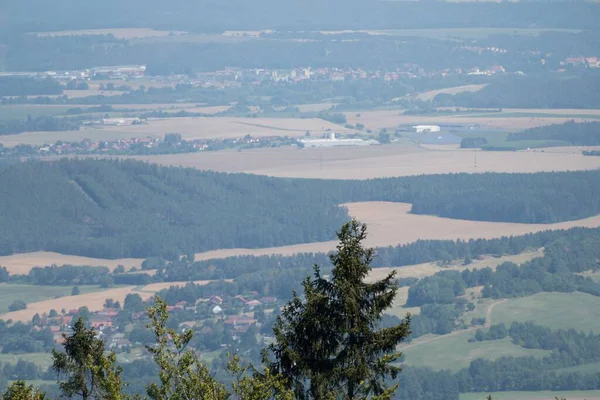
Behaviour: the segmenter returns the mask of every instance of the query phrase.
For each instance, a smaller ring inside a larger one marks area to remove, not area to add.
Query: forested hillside
[[[539,127],[531,128],[521,132],[510,134],[507,139],[508,141],[531,140],[558,140],[567,142],[576,145],[600,145],[600,122],[593,122],[575,123],[573,120],[565,123]]]
[[[600,107],[600,94],[596,89],[600,81],[600,73],[594,72],[585,72],[587,73],[575,76],[564,76],[558,75],[550,77],[508,76],[490,84],[478,92],[466,93],[460,93],[455,95],[439,94],[433,100],[434,106],[457,106],[487,108],[553,108],[576,109],[591,109]]]
[[[340,204],[356,201],[388,201],[413,203],[412,213],[475,220],[535,223],[549,223],[593,216],[600,212],[600,171],[527,174],[455,174],[355,181],[295,180],[250,175],[203,172],[191,169],[169,168],[132,161],[66,160],[52,162],[28,162],[0,167],[0,187],[11,188],[0,193],[3,206],[0,215],[0,254],[43,250],[105,258],[161,256],[169,260],[186,253],[233,247],[256,248],[329,240],[337,225],[350,217]]]
[[[337,207],[335,201],[320,190],[305,191],[294,181],[255,176],[202,172],[186,169],[165,168],[134,162],[79,160],[11,165],[0,169],[0,186],[11,189],[2,193],[0,254],[45,249],[71,254],[81,254],[100,257],[140,257],[157,254],[170,258],[186,252],[227,247],[263,247],[303,242],[330,240],[336,227],[347,218],[345,211]]]

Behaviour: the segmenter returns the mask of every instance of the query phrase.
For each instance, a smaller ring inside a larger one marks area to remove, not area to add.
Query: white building
[[[417,133],[419,133],[440,132],[441,129],[440,126],[434,125],[417,125],[415,126],[411,127],[415,129]]]
[[[335,133],[331,133],[329,138],[323,139],[302,139],[298,141],[306,147],[325,147],[348,146],[362,146],[379,144],[379,142],[375,140],[351,139],[338,139],[335,137]]]

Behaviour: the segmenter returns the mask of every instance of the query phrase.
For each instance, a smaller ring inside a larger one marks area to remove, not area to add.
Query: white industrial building
[[[441,129],[440,126],[434,125],[417,125],[415,126],[411,127],[415,129],[417,133],[419,133],[440,132]]]
[[[350,139],[338,139],[335,137],[335,133],[331,133],[329,138],[321,139],[301,139],[298,141],[306,147],[325,147],[348,146],[358,146],[375,145],[380,143],[376,140]]]

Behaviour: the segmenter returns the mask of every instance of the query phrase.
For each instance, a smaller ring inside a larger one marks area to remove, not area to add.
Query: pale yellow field
[[[86,90],[63,90],[63,94],[68,96],[68,98],[79,98],[91,96],[96,96],[100,95],[107,96],[119,96],[128,92],[118,91],[113,91],[94,89],[88,89]]]
[[[46,131],[26,132],[15,135],[5,135],[0,139],[2,144],[6,147],[13,147],[19,144],[37,145],[52,144],[59,140],[68,141],[80,141],[85,139],[89,139],[93,141],[128,139],[139,137],[154,137],[152,138],[164,137],[164,133],[160,134],[132,133],[126,130],[127,126],[116,126],[111,129],[95,128],[83,128],[79,130],[53,132],[55,131]]]
[[[112,259],[101,259],[61,254],[52,252],[33,252],[31,253],[23,253],[0,257],[0,266],[6,267],[10,274],[26,274],[34,267],[43,267],[55,264],[59,266],[68,265],[105,266],[113,270],[119,265],[123,265],[127,270],[132,267],[140,268],[143,261],[143,259],[128,258],[111,260]]]
[[[462,271],[466,269],[481,269],[489,267],[494,270],[501,264],[505,262],[512,262],[517,264],[521,264],[531,260],[531,259],[543,256],[543,248],[536,251],[527,252],[516,255],[511,255],[494,258],[490,256],[485,256],[481,259],[477,259],[467,266],[459,264],[460,260],[448,266],[441,266],[434,262],[398,267],[385,267],[373,268],[366,281],[370,282],[382,279],[395,269],[397,278],[409,278],[407,277],[421,278],[433,275],[438,272],[447,270]]]
[[[105,127],[105,131],[127,132],[131,137],[149,135],[164,136],[165,133],[179,132],[186,139],[242,138],[247,135],[255,137],[278,136],[303,137],[308,129],[314,136],[325,133],[329,130],[342,133],[347,132],[355,132],[324,120],[315,118],[311,119],[289,118],[246,118],[224,117],[195,117],[190,118],[151,119],[145,125]]]
[[[331,107],[335,105],[334,103],[317,103],[315,104],[304,104],[294,106],[297,107],[300,111],[301,112],[315,112],[327,110],[331,108]]]
[[[471,150],[458,149],[457,146],[430,147],[411,145],[388,145],[345,148],[300,149],[288,148],[247,150],[241,152],[227,151],[171,155],[146,156],[134,157],[136,159],[164,165],[189,167],[227,172],[242,172],[281,177],[332,179],[365,179],[381,177],[409,176],[424,174],[502,172],[527,172],[587,170],[600,168],[600,157],[586,157],[574,148],[563,151],[549,149],[547,151],[499,152],[477,152],[477,166],[475,166],[475,153]]]
[[[439,94],[449,94],[453,95],[458,93],[467,92],[474,92],[478,91],[482,89],[487,85],[484,84],[477,85],[467,85],[448,88],[436,90],[429,91],[421,93],[415,96],[416,99],[424,101],[429,101]]]
[[[545,117],[512,116],[502,117],[482,114],[476,115],[447,115],[425,116],[403,115],[397,110],[388,110],[384,111],[366,111],[360,112],[360,117],[356,117],[357,112],[348,112],[344,113],[349,124],[362,123],[367,128],[374,130],[383,128],[394,129],[399,125],[413,125],[417,124],[428,125],[450,124],[473,125],[481,126],[490,129],[500,129],[508,131],[514,131],[523,130],[528,128],[553,124],[559,124],[571,120],[576,122],[595,121],[596,119],[577,118],[554,116],[552,114],[558,114],[558,110],[554,110]],[[517,112],[528,113],[532,113],[536,111],[532,110],[525,110],[521,109]],[[591,110],[588,114],[594,114]]]
[[[184,286],[189,282],[171,282],[167,283],[150,284],[140,288],[132,286],[117,288],[75,296],[67,296],[55,299],[32,303],[27,304],[27,309],[0,315],[0,319],[6,320],[11,319],[14,321],[30,321],[33,316],[37,313],[40,315],[53,309],[59,311],[64,308],[68,310],[86,306],[93,312],[102,310],[106,299],[112,299],[123,304],[125,297],[129,294],[134,293],[138,294],[145,300],[151,297],[160,290],[168,288],[172,286]],[[211,281],[194,281],[194,283],[201,285],[209,283]]]
[[[172,31],[156,30],[149,28],[111,28],[109,29],[99,29],[77,30],[46,32],[39,32],[35,34],[38,36],[71,36],[94,35],[106,35],[111,34],[120,39],[127,39],[147,37],[154,37],[167,36],[171,33],[178,34],[186,33],[179,31]]]
[[[600,227],[600,215],[580,220],[549,224],[530,224],[476,221],[472,221],[444,218],[434,216],[409,214],[411,205],[404,203],[378,202],[362,202],[346,204],[350,215],[368,224],[369,234],[365,245],[372,246],[394,246],[413,242],[420,239],[430,239],[447,240],[481,238],[494,238],[504,236],[519,235],[547,230],[568,229],[574,227]],[[259,255],[274,254],[289,255],[307,252],[327,252],[335,249],[336,241],[312,243],[260,249],[225,249],[195,254],[197,259],[221,258],[242,255]]]

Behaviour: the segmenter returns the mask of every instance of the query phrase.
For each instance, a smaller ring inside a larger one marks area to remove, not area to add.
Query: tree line
[[[39,79],[27,77],[8,77],[0,77],[0,96],[18,96],[41,95],[59,95],[63,93],[63,86],[57,81],[51,78]]]
[[[0,120],[0,135],[9,135],[16,134],[28,131],[62,131],[79,130],[79,122],[68,118],[60,118],[48,116],[42,116],[33,118],[29,115],[28,118],[24,120],[9,119],[9,120]]]
[[[529,140],[557,140],[567,142],[573,145],[586,146],[600,145],[600,122],[589,122],[577,123],[573,121],[569,121],[562,124],[557,124],[539,127],[531,128],[521,132],[509,134],[507,138],[508,141]]]
[[[333,227],[348,219],[347,211],[340,204],[356,201],[387,201],[412,203],[411,213],[472,220],[535,223],[550,223],[593,216],[600,212],[600,188],[595,184],[600,178],[600,171],[585,171],[529,174],[454,174],[352,181],[297,180],[248,175],[206,172],[183,168],[164,167],[128,160],[63,159],[58,161],[17,163],[0,166],[0,184],[13,190],[0,196],[7,211],[0,216],[0,254],[43,250],[102,258],[161,256],[166,259],[176,259],[179,255],[222,248],[256,248],[330,240]],[[35,187],[38,195],[32,196],[30,187]]]
[[[468,93],[459,93],[455,95],[439,94],[431,101],[435,107],[505,108],[553,108],[576,109],[592,109],[600,107],[600,95],[594,89],[600,80],[600,72],[587,71],[571,76],[507,76],[491,83],[479,91]]]

